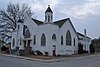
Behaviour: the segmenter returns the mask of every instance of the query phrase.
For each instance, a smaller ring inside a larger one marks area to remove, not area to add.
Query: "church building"
[[[78,40],[80,39],[79,36],[81,37],[82,36],[78,34],[75,29],[70,19],[71,18],[67,18],[56,21],[53,21],[53,12],[50,7],[49,5],[47,9],[45,12],[45,19],[46,20],[42,21],[28,17],[23,21],[25,22],[23,22],[20,20],[18,21],[16,30],[12,32],[11,48],[11,50],[16,50],[17,48],[15,47],[18,47],[18,50],[21,52],[27,51],[28,50],[27,47],[31,47],[31,50],[35,52],[36,51],[38,50],[39,51],[43,53],[43,55],[49,54],[48,55],[48,56],[63,55],[68,55],[77,54],[78,50],[78,43],[83,41]],[[88,42],[90,43],[87,43],[88,46],[89,46],[91,41]],[[87,47],[86,47],[89,52],[88,48],[90,47]],[[89,39],[91,40],[90,37]],[[84,37],[83,35],[82,37]]]

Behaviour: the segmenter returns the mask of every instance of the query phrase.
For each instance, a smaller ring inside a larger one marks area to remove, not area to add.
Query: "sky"
[[[54,20],[52,21],[60,20],[66,18],[70,18],[77,32],[79,32],[83,34],[84,34],[84,29],[88,30],[87,31],[87,36],[91,37],[92,39],[97,38],[99,38],[100,36],[100,29],[99,31],[100,27],[100,0],[0,0],[0,9],[6,9],[8,4],[11,3],[15,3],[13,4],[20,3],[18,4],[26,3],[30,8],[31,6],[31,9],[36,19],[38,19],[44,21],[45,13],[44,15],[46,8],[47,10],[47,8],[49,4],[53,12],[53,16]]]

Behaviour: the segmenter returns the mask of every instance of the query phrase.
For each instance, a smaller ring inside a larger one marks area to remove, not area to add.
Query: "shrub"
[[[4,46],[2,46],[1,49],[1,51],[6,51],[10,49]]]
[[[35,51],[31,51],[31,54],[34,55],[35,55]]]
[[[78,45],[78,54],[82,54],[83,52],[83,46],[80,42]]]
[[[43,53],[41,51],[37,50],[35,51],[37,55],[43,55]]]
[[[92,43],[90,46],[90,53],[94,53],[95,51],[95,49]]]
[[[83,53],[88,53],[88,51],[84,50],[83,49]]]
[[[45,55],[48,56],[48,52],[45,52]]]

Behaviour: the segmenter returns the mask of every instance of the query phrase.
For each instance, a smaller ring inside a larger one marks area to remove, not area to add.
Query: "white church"
[[[89,46],[91,43],[91,38],[87,37],[86,34],[84,35],[80,33],[76,32],[76,31],[70,19],[68,18],[62,19],[57,21],[53,21],[53,12],[50,7],[49,5],[47,9],[45,12],[45,21],[41,21],[36,19],[30,18],[32,17],[28,17],[24,20],[23,24],[21,20],[18,21],[16,30],[12,32],[11,49],[11,50],[15,50],[16,48],[17,47],[18,47],[20,52],[24,52],[27,47],[31,47],[31,50],[34,51],[38,50],[42,52],[44,56],[47,52],[48,54],[48,56],[63,55],[68,55],[77,54],[78,48],[78,43],[82,43],[84,46],[83,45],[84,50],[90,51],[89,50]]]

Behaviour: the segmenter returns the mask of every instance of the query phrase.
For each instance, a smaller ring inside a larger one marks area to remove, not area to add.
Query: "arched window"
[[[50,16],[48,14],[48,22],[50,22]]]
[[[34,34],[33,41],[34,46],[36,43],[36,36]]]
[[[51,15],[51,19],[52,21],[52,17]]]
[[[73,40],[74,42],[74,47],[75,45],[75,37]]]
[[[61,45],[63,45],[63,36],[61,36]]]
[[[20,27],[20,25],[18,25],[18,30]]]
[[[44,33],[43,33],[41,37],[41,46],[46,46],[46,37]]]
[[[47,20],[47,16],[45,16],[45,22]]]
[[[15,44],[15,39],[13,37],[12,45],[14,48]]]
[[[69,30],[68,29],[66,36],[66,45],[71,45],[71,34]]]
[[[22,38],[20,36],[20,46],[22,43]]]
[[[52,39],[55,40],[56,40],[56,36],[57,35],[53,34]]]

